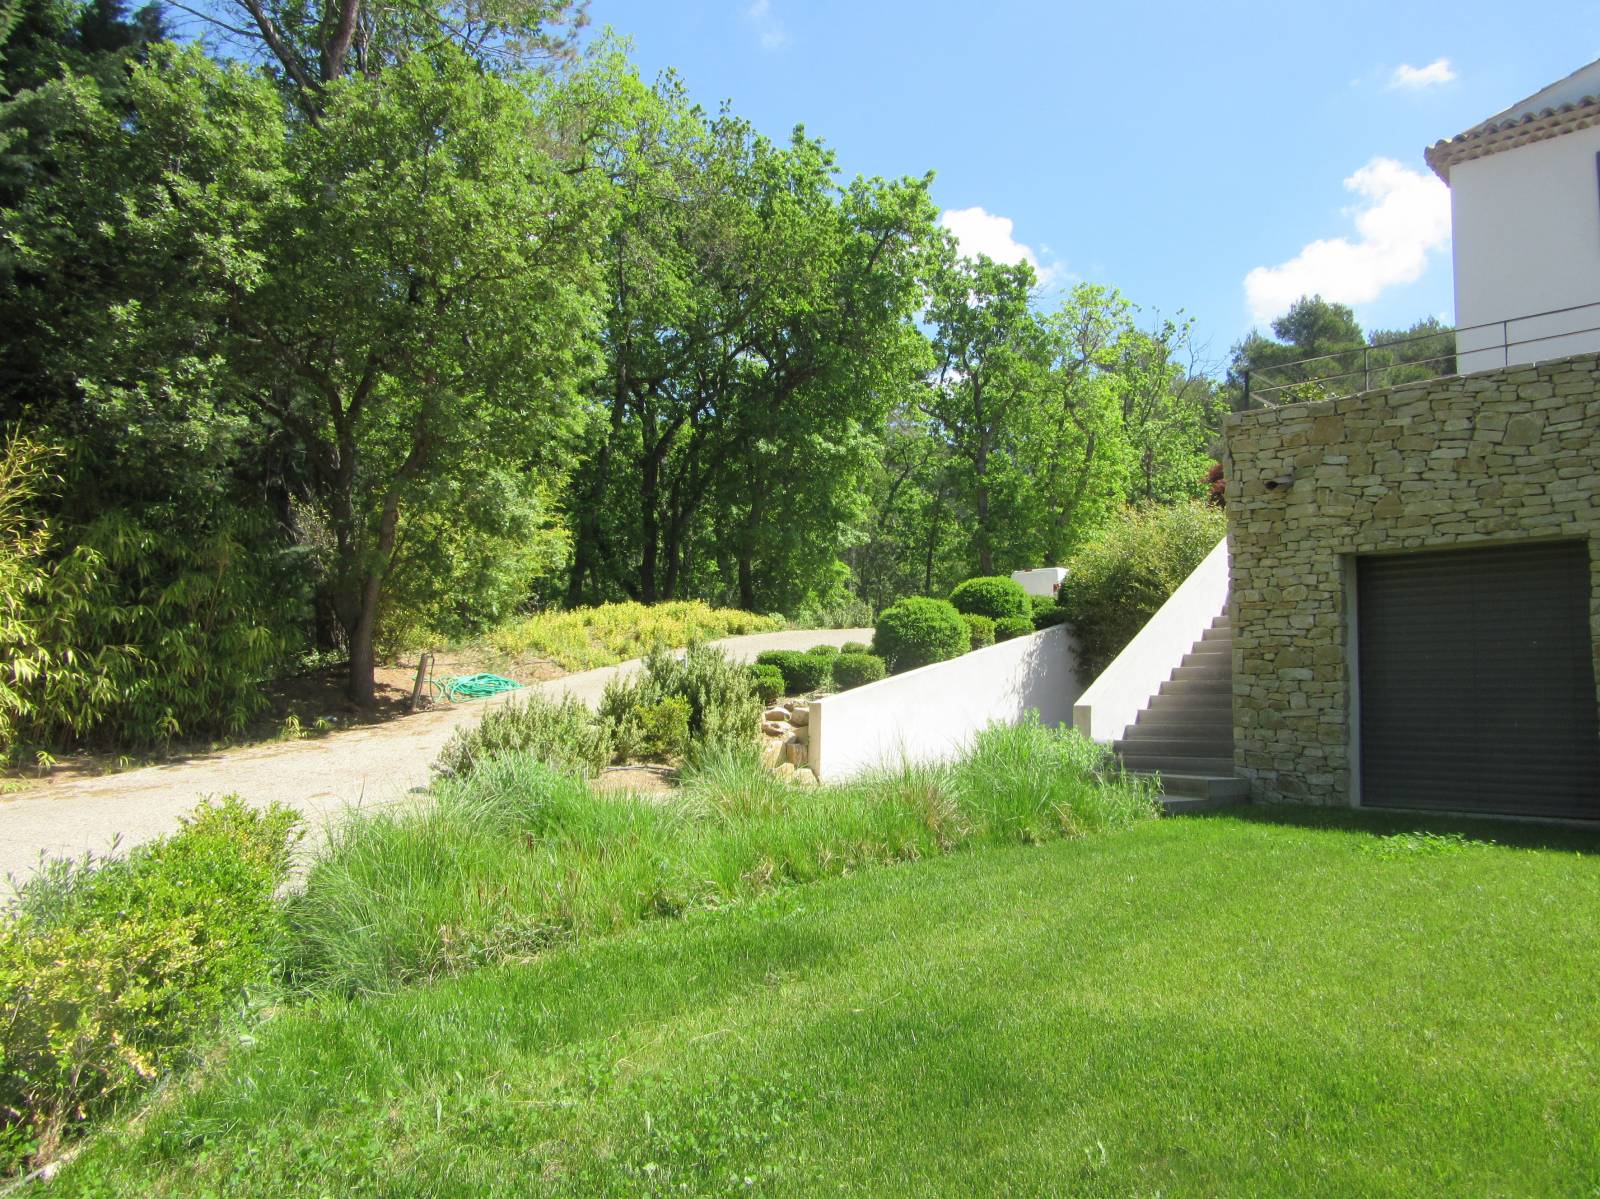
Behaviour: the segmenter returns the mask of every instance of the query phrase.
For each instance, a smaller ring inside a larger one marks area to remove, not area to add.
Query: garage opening
[[[1600,819],[1600,746],[1589,614],[1589,559],[1584,542],[1551,543],[1358,558],[1356,569],[1362,806],[1564,818]]]

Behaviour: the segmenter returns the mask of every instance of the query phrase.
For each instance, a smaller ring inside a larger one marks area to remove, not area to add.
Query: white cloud
[[[1391,74],[1388,86],[1396,89],[1419,90],[1452,82],[1457,76],[1448,58],[1441,57],[1422,67],[1416,67],[1406,64],[1399,65]]]
[[[771,0],[755,0],[745,9],[744,18],[756,30],[762,49],[775,50],[788,43],[788,34],[773,8]]]
[[[1014,236],[1014,221],[1010,218],[990,213],[979,205],[965,209],[945,210],[940,217],[940,224],[955,236],[961,254],[967,257],[985,255],[997,262],[1010,264],[1026,262],[1032,266],[1041,285],[1049,283],[1057,273],[1057,268],[1042,265],[1036,252],[1028,245],[1017,241]]]
[[[1448,245],[1451,233],[1449,191],[1433,174],[1411,170],[1394,160],[1378,156],[1344,180],[1344,187],[1361,198],[1347,213],[1353,216],[1358,237],[1321,239],[1309,243],[1293,258],[1277,266],[1253,268],[1244,279],[1244,289],[1253,320],[1263,323],[1284,312],[1302,295],[1319,294],[1329,301],[1355,305],[1373,301],[1388,287],[1415,282],[1427,267],[1430,255]]]

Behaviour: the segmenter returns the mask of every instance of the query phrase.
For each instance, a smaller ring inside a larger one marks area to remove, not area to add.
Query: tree
[[[545,62],[569,63],[576,58],[578,32],[587,22],[587,0],[462,0],[440,4],[409,0],[168,0],[172,7],[196,19],[204,31],[220,37],[250,60],[270,62],[276,77],[303,114],[313,125],[321,120],[336,82],[354,77],[369,78],[416,55],[430,56],[448,47],[495,74],[513,75]]]
[[[923,407],[962,470],[962,482],[971,499],[972,534],[979,575],[994,574],[996,545],[1003,520],[994,503],[1008,467],[1008,438],[1038,388],[1037,365],[1041,342],[1040,329],[1028,302],[1036,278],[1028,263],[1002,264],[981,255],[977,260],[957,258],[934,275],[926,317],[934,331],[931,339],[937,367],[924,396]]]
[[[894,379],[911,375],[919,343],[910,322],[916,299],[917,257],[933,234],[935,210],[926,194],[926,181],[858,181],[839,189],[831,153],[798,129],[787,145],[774,144],[725,111],[714,118],[689,105],[680,85],[670,77],[652,90],[623,69],[613,72],[615,120],[590,146],[613,194],[601,268],[608,292],[602,347],[607,364],[593,394],[599,410],[579,470],[569,602],[621,593],[645,602],[731,588],[745,605],[797,599],[792,579],[761,589],[756,576],[804,562],[806,574],[827,573],[858,502],[849,485],[862,463],[862,433],[881,422]],[[804,536],[791,535],[785,513],[807,508],[816,519]]]
[[[561,97],[487,77],[448,46],[429,58],[412,57],[376,79],[336,80],[316,124],[292,116],[269,81],[239,68],[220,68],[195,50],[156,53],[132,78],[134,120],[103,129],[87,149],[75,188],[93,197],[83,238],[113,240],[131,256],[122,301],[87,337],[74,363],[83,391],[108,402],[169,406],[203,402],[259,426],[297,460],[296,476],[332,539],[328,595],[350,651],[349,698],[362,705],[373,699],[374,632],[403,524],[442,503],[461,522],[480,510],[432,480],[503,466],[536,470],[551,463],[575,420],[594,306],[588,248],[594,199],[556,151]]]

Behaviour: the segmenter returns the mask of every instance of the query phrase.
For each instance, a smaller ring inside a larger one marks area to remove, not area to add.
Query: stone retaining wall
[[[1584,356],[1410,385],[1343,399],[1234,414],[1224,424],[1232,594],[1235,764],[1258,799],[1340,804],[1355,802],[1357,764],[1352,754],[1353,672],[1348,597],[1355,554],[1513,543],[1533,538],[1584,538],[1590,542],[1592,633],[1600,636],[1600,357]]]

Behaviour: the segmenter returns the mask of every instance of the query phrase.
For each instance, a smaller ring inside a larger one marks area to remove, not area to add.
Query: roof
[[[1600,60],[1596,60],[1451,139],[1439,141],[1424,152],[1430,168],[1448,185],[1450,167],[1456,163],[1482,157],[1533,142],[1544,140],[1600,123]]]

